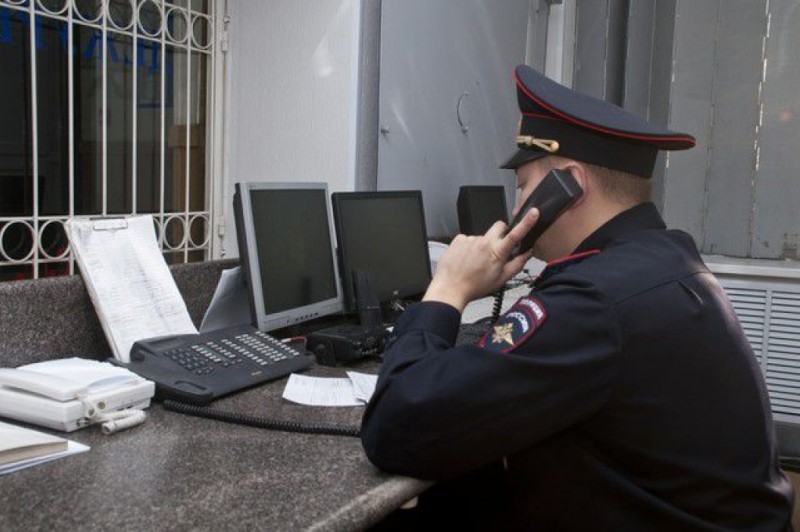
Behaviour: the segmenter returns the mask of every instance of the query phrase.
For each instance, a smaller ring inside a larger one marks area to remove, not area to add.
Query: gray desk
[[[192,530],[249,529],[272,530],[350,530],[368,527],[427,488],[429,483],[382,474],[368,462],[357,438],[281,433],[189,417],[166,411],[157,405],[150,408],[148,421],[142,426],[106,438],[95,426],[72,433],[69,437],[92,447],[92,451],[0,477],[0,531],[57,529],[70,530]],[[110,351],[80,276],[0,283],[0,367],[12,367],[36,361],[79,355],[104,359]],[[310,408],[281,400],[285,379],[221,400],[215,406],[231,411],[284,420],[311,421],[358,425],[364,408]],[[196,325],[200,323],[222,269],[236,265],[236,261],[224,260],[173,266],[171,271]],[[344,376],[343,370],[316,367],[309,374]],[[377,372],[377,364],[361,366],[367,372]]]
[[[48,463],[0,478],[0,530],[38,530],[42,529],[83,530],[220,530],[224,529],[251,530],[360,530],[373,524],[426,489],[430,483],[381,473],[368,462],[357,438],[275,432],[181,415],[156,406],[150,408],[146,424],[112,436],[103,436],[95,426],[72,433],[69,437],[92,447],[89,452]],[[285,379],[217,401],[215,408],[284,420],[309,421],[358,425],[364,408],[317,408],[292,404],[280,399]],[[316,367],[306,374],[325,376],[344,376],[344,370]],[[376,364],[365,364],[359,370],[376,373]]]

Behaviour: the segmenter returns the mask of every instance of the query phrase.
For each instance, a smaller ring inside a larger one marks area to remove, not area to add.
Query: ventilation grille
[[[766,331],[768,352],[766,377],[774,412],[800,415],[800,292],[792,292],[773,290],[771,294],[771,301],[768,327]]]
[[[773,412],[791,416],[800,416],[800,287],[786,289],[785,283],[777,287],[774,283],[754,281],[736,281],[721,279],[722,284],[726,291],[764,372]]]
[[[763,368],[764,346],[764,337],[768,292],[763,289],[739,288],[726,287],[727,294],[731,301],[748,339],[760,363]]]

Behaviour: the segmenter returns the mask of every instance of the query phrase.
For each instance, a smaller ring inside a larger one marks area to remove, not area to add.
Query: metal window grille
[[[214,101],[215,51],[213,0],[0,0],[0,98],[12,118],[0,119],[0,280],[70,274],[75,271],[63,224],[69,218],[152,213],[157,237],[168,263],[205,260],[211,257],[211,170],[213,162]]]

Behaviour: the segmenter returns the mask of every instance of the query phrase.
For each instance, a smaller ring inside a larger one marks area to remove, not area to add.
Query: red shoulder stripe
[[[587,251],[575,254],[570,255],[549,261],[546,265],[546,267],[550,267],[565,262],[593,255],[600,253],[600,250],[592,249]]]

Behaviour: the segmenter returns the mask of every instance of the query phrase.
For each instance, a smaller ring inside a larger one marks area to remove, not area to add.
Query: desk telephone
[[[242,414],[223,411],[204,406],[216,398],[308,368],[312,363],[314,357],[250,326],[237,326],[197,335],[184,335],[156,338],[135,342],[131,350],[130,363],[125,366],[140,375],[156,382],[156,397],[164,400],[163,406],[169,410],[193,416],[273,430],[350,436],[358,437],[360,428],[319,423],[301,423],[268,419]]]
[[[127,370],[99,361],[76,358],[70,358],[29,364],[15,369],[7,368],[0,369],[0,415],[26,422],[68,432],[96,423],[101,423],[104,432],[108,433],[140,423],[145,419],[141,409],[147,408],[154,393],[154,384]]]
[[[202,334],[170,336],[137,341],[131,349],[130,362],[124,366],[141,376],[156,382],[156,397],[162,399],[172,399],[196,405],[206,405],[215,398],[307,368],[312,364],[313,358],[273,337],[250,326],[238,326]]]

